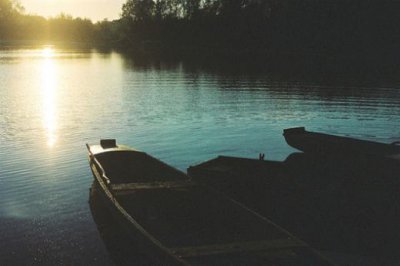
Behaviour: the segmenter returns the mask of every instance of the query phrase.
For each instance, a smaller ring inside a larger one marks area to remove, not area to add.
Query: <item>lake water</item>
[[[198,68],[180,63],[142,63],[114,52],[102,53],[90,50],[59,50],[54,47],[20,49],[0,49],[0,264],[52,264],[107,265],[113,263],[91,214],[89,203],[89,192],[93,179],[88,164],[85,143],[97,143],[100,138],[112,138],[146,152],[184,171],[187,167],[220,155],[228,155],[257,158],[259,153],[266,153],[266,159],[283,160],[293,151],[285,142],[281,132],[286,127],[303,126],[311,130],[346,135],[385,142],[400,140],[400,89],[393,85],[380,87],[372,86],[357,87],[275,79],[267,74],[238,71],[222,71],[217,68]]]

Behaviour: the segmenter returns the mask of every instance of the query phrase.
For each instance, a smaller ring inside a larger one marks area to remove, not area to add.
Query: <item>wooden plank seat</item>
[[[286,249],[306,247],[308,246],[305,243],[291,239],[277,239],[273,240],[259,241],[235,242],[229,243],[189,247],[175,248],[171,249],[174,254],[182,258],[187,257],[192,257],[213,255],[222,254],[242,252],[261,251],[265,250],[282,249]]]
[[[159,182],[140,182],[128,183],[110,184],[110,188],[115,192],[126,192],[132,190],[132,191],[136,190],[151,189],[162,189],[179,188],[183,188],[190,187],[195,185],[194,182],[190,181],[163,181]]]

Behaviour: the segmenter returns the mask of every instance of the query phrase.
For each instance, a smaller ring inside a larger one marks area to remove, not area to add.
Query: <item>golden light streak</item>
[[[54,55],[54,51],[50,48],[44,48],[41,53],[43,57],[42,71],[42,98],[43,102],[42,110],[43,122],[46,135],[47,143],[48,147],[53,147],[57,140],[57,117],[56,113],[57,109],[56,97],[57,89],[57,74],[56,63],[52,58]]]

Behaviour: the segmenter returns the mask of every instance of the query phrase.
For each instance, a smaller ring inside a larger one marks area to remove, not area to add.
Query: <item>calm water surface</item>
[[[230,155],[256,158],[262,151],[268,159],[283,160],[294,150],[287,146],[282,136],[282,128],[304,126],[311,130],[341,134],[386,142],[400,139],[400,90],[395,87],[379,88],[375,87],[359,88],[297,82],[281,82],[261,74],[220,72],[201,70],[181,64],[141,64],[116,53],[100,53],[95,51],[61,50],[44,47],[39,49],[0,49],[0,264],[92,264],[105,265],[113,263],[99,234],[88,205],[89,191],[93,180],[87,163],[85,143],[96,143],[101,138],[116,138],[119,142],[141,149],[182,170],[189,166],[220,155]]]

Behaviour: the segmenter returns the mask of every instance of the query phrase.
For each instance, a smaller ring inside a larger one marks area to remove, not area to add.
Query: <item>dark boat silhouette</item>
[[[399,141],[388,144],[364,140],[321,133],[308,131],[303,127],[298,127],[292,128],[285,129],[283,134],[287,143],[291,146],[303,152],[330,155],[337,155],[350,156],[354,155],[393,158],[400,159],[400,143]]]
[[[116,145],[115,140],[101,141],[101,145],[88,145],[90,166],[104,203],[127,233],[148,256],[158,263],[172,265],[178,264],[191,265],[329,265],[329,262],[306,244],[265,218],[228,197],[215,191],[196,184],[187,175],[144,153],[122,145]]]
[[[296,152],[290,155],[283,161],[277,161],[221,156],[188,168],[188,174],[197,182],[222,192],[282,226],[317,249],[325,252],[335,262],[347,261],[342,265],[396,265],[400,259],[397,250],[400,243],[400,226],[398,222],[400,218],[400,181],[399,177],[400,165],[397,160],[384,158],[352,156],[321,156],[321,154]],[[366,261],[376,261],[376,264],[367,264]],[[338,256],[344,257],[338,260]]]

